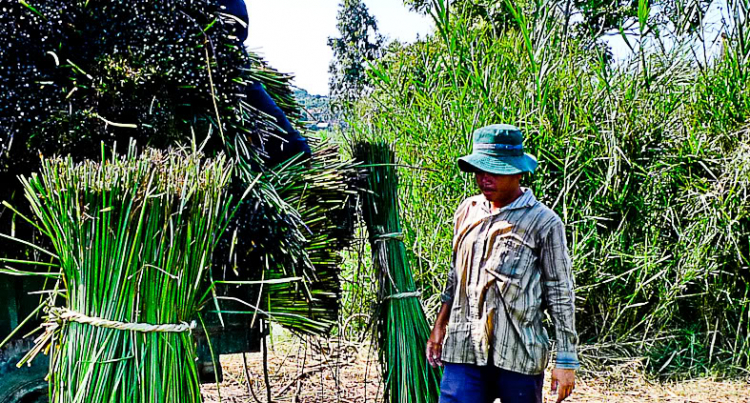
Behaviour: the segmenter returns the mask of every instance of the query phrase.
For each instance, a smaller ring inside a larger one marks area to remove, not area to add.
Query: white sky
[[[253,50],[260,54],[277,70],[295,75],[295,85],[314,94],[328,94],[328,67],[332,58],[332,51],[327,45],[327,37],[337,37],[336,16],[340,0],[246,0],[249,13],[249,37],[246,43]],[[412,42],[418,34],[422,36],[432,31],[433,19],[409,11],[403,4],[402,0],[364,0],[370,12],[377,20],[380,33],[391,39]]]

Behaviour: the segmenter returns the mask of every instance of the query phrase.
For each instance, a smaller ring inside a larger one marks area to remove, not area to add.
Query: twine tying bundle
[[[190,324],[185,322],[178,324],[163,324],[157,325],[142,323],[126,323],[89,316],[63,308],[54,307],[48,310],[49,317],[48,321],[52,326],[57,327],[62,323],[67,322],[74,322],[98,327],[126,331],[133,331],[143,333],[179,333],[190,332],[198,325],[194,321]]]
[[[416,298],[420,297],[421,296],[421,292],[417,291],[412,291],[414,292],[404,292],[390,295],[383,298],[383,300],[395,299]]]
[[[380,234],[375,236],[374,239],[376,242],[395,241],[403,241],[405,235],[401,232],[394,232],[392,233],[384,234]]]
[[[46,308],[47,316],[46,321],[42,326],[45,330],[39,337],[35,339],[35,345],[16,366],[20,368],[25,364],[29,365],[32,360],[49,345],[62,325],[67,322],[71,322],[85,324],[92,326],[125,331],[133,331],[143,333],[179,333],[190,332],[197,327],[197,323],[194,321],[190,323],[156,325],[141,323],[126,323],[88,316],[65,308],[55,307]]]
[[[379,234],[373,237],[375,242],[396,241],[403,242],[404,238],[403,232],[391,232],[393,233]],[[421,292],[417,291],[411,292],[401,292],[389,295],[383,298],[382,301],[394,299],[417,298],[421,296]],[[395,283],[393,287],[396,287]]]

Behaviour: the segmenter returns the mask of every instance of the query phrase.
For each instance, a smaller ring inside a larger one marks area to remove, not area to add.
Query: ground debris
[[[288,341],[283,343],[275,343],[269,354],[269,370],[274,402],[303,403],[382,403],[382,385],[376,351],[368,344],[330,343],[324,348],[317,342]],[[574,394],[565,402],[598,403],[651,402],[656,403],[750,403],[750,379],[744,380],[721,381],[709,379],[700,379],[678,382],[654,383],[634,370],[630,371],[617,368],[615,377],[602,374],[588,373],[579,379]],[[220,386],[221,402],[246,403],[267,402],[263,378],[262,357],[261,353],[248,353],[247,358],[248,370],[257,400],[249,392],[243,367],[242,355],[227,355],[221,357],[225,378]],[[209,403],[219,403],[216,384],[203,385],[204,402]],[[545,402],[555,402],[549,390],[549,369],[545,378]]]
[[[323,348],[319,343],[303,343],[299,340],[281,343],[275,343],[269,354],[269,375],[274,402],[307,403],[349,402],[366,403],[382,403],[382,388],[379,365],[374,351],[369,344],[332,343]],[[221,393],[221,402],[267,402],[263,373],[262,353],[247,353],[246,357],[252,388],[255,394],[255,399],[248,388],[241,354],[221,356],[221,360],[225,376],[218,393],[215,384],[203,385],[203,394],[205,403],[219,403],[218,394]]]

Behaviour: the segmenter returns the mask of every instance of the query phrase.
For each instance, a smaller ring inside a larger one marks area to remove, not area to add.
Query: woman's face
[[[497,202],[502,201],[515,194],[520,185],[522,174],[508,175],[500,175],[492,174],[485,172],[479,171],[475,173],[476,181],[483,195],[491,202]]]

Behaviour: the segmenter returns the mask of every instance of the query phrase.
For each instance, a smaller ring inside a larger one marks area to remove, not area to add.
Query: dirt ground
[[[338,344],[322,345],[314,340],[307,343],[292,341],[274,344],[268,354],[269,358],[268,368],[273,402],[308,403],[351,403],[382,402],[382,386],[376,354],[369,344]],[[574,395],[565,402],[597,403],[642,402],[687,403],[707,402],[736,403],[750,402],[750,380],[719,381],[708,379],[669,383],[650,383],[635,370],[629,371],[619,368],[617,377],[588,374],[579,379]],[[246,354],[247,372],[251,381],[247,384],[242,355],[221,356],[221,360],[224,371],[224,380],[217,391],[216,384],[204,385],[203,391],[206,403],[219,402],[219,393],[223,402],[267,402],[267,392],[264,381],[263,358],[261,353]],[[555,402],[546,385],[545,402]]]

